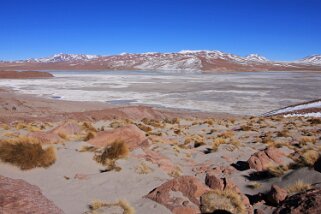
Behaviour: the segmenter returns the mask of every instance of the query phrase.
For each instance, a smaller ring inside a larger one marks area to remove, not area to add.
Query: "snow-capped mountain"
[[[245,57],[245,59],[249,61],[262,62],[266,62],[270,61],[266,58],[257,54],[251,54]]]
[[[313,56],[309,56],[304,58],[298,61],[301,62],[306,63],[317,64],[321,64],[321,55],[311,55]]]
[[[9,69],[17,69],[22,70],[26,69],[49,70],[165,70],[170,71],[174,70],[212,72],[217,71],[304,71],[321,71],[320,55],[317,55],[305,58],[300,61],[288,62],[277,62],[268,60],[264,57],[257,54],[251,54],[244,57],[237,55],[214,50],[184,50],[174,53],[160,53],[156,52],[138,53],[124,53],[117,55],[103,56],[79,54],[65,54],[61,53],[49,57],[25,60],[6,62],[0,62],[0,69],[8,70]]]
[[[49,63],[63,62],[82,61],[87,61],[98,58],[100,56],[94,55],[76,54],[68,54],[60,53],[49,57],[41,58],[30,59],[26,61],[32,62]]]

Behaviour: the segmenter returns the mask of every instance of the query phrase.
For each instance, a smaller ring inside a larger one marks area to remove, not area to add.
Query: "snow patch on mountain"
[[[83,61],[87,61],[95,59],[99,57],[100,56],[94,55],[76,54],[68,54],[60,53],[52,56],[43,58],[38,58],[26,60],[29,62],[36,62],[47,63],[64,62]]]
[[[270,61],[266,58],[257,54],[251,54],[247,56],[244,58],[248,61],[259,62],[266,62]]]
[[[311,55],[313,56],[309,56],[299,60],[298,62],[317,64],[321,64],[321,55]]]

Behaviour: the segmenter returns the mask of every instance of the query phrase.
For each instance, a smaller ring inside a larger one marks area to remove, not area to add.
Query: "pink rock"
[[[138,158],[142,158],[146,160],[147,161],[149,161],[154,164],[158,165],[158,167],[166,173],[170,173],[176,170],[177,168],[168,158],[164,156],[157,152],[149,150],[150,149],[144,149],[144,154],[136,156]]]
[[[206,192],[211,190],[203,184],[200,180],[193,176],[180,176],[165,183],[151,191],[146,197],[159,203],[163,205],[169,209],[174,213],[180,213],[177,211],[189,211],[186,213],[200,213],[199,207],[200,203],[200,196]],[[185,201],[188,200],[188,203]]]
[[[82,129],[82,128],[79,124],[74,121],[67,121],[60,125],[49,131],[49,133],[60,134],[60,133],[65,134],[69,136],[70,135],[77,135],[81,133]]]
[[[9,214],[27,214],[31,213],[44,214],[62,214],[63,212],[61,209],[54,205],[54,203],[46,198],[41,192],[40,188],[36,186],[30,184],[22,180],[18,179],[13,179],[2,176],[0,176],[0,213]]]
[[[267,197],[268,202],[269,202],[274,205],[278,205],[279,204],[283,201],[284,201],[287,196],[287,191],[284,189],[276,185],[272,185],[270,192],[268,193],[266,199]]]
[[[144,132],[140,130],[137,126],[133,125],[130,125],[118,128],[108,131],[98,132],[96,136],[92,139],[87,142],[97,147],[104,147],[109,145],[116,141],[121,141],[125,142],[130,150],[134,150],[134,149],[148,145],[148,141],[146,137]]]
[[[261,151],[259,151],[255,153],[250,157],[248,161],[249,167],[258,171],[262,171],[266,170],[268,166],[275,165],[280,165],[283,163],[283,159],[285,156],[280,150],[276,148],[271,147]]]

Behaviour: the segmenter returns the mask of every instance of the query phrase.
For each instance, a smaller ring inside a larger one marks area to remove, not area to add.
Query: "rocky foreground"
[[[38,121],[26,122],[19,120],[1,123],[0,127],[1,140],[0,147],[0,210],[4,213],[321,213],[321,158],[321,119],[305,117],[286,117],[281,116],[263,117],[232,117],[226,118],[204,117],[179,118],[167,115],[163,118],[153,119],[148,114],[146,118],[124,119],[87,119],[60,121]]]

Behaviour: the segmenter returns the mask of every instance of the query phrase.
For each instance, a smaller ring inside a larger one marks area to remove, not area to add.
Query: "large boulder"
[[[22,180],[8,178],[0,175],[0,213],[8,214],[12,214],[16,213],[23,214],[35,213],[40,214],[62,214],[63,212],[61,209],[54,205],[54,203],[46,198],[41,192],[39,187],[32,185]]]
[[[210,189],[203,184],[200,180],[193,176],[180,176],[165,183],[158,187],[153,190],[147,195],[145,197],[155,201],[163,205],[169,209],[174,213],[200,213],[199,207],[200,205],[200,196],[210,190]]]
[[[270,192],[268,192],[266,196],[266,200],[273,205],[277,205],[276,206],[286,199],[287,195],[287,190],[280,187],[276,185],[272,185],[271,188]]]
[[[283,159],[285,158],[285,154],[278,149],[273,147],[270,147],[264,150],[260,151],[259,151],[253,154],[248,160],[249,167],[258,171],[262,171],[267,170],[268,167],[274,165],[282,165],[283,163]]]
[[[306,213],[313,214],[317,214],[321,213],[321,188],[314,188],[316,189],[311,189],[291,196],[284,200],[282,204],[276,209],[275,209],[273,213],[276,214],[281,214],[286,213],[297,214]]]
[[[104,147],[109,145],[116,141],[122,141],[127,144],[129,150],[133,150],[142,146],[148,145],[148,141],[146,137],[144,132],[140,130],[137,126],[133,125],[127,125],[129,126],[125,126],[111,130],[100,132],[98,132],[96,136],[87,142],[97,147]]]

